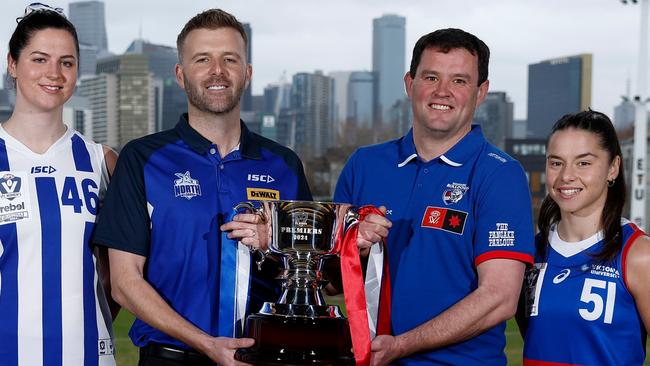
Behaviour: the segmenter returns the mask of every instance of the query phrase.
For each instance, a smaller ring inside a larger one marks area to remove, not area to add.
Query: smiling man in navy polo
[[[129,334],[134,344],[140,348],[139,366],[168,366],[241,365],[233,358],[236,349],[252,346],[254,340],[233,338],[233,320],[234,292],[224,290],[229,285],[241,284],[247,290],[248,281],[239,281],[241,275],[252,277],[249,310],[257,311],[263,302],[277,299],[275,279],[262,270],[244,265],[251,253],[227,252],[229,239],[223,237],[222,231],[246,245],[264,249],[268,241],[261,225],[258,235],[257,215],[243,214],[224,224],[236,204],[245,200],[311,199],[300,159],[289,149],[249,131],[240,117],[240,99],[252,76],[252,66],[246,62],[247,37],[242,24],[233,15],[218,9],[209,9],[190,19],[179,35],[177,41],[180,62],[176,67],[176,79],[188,96],[188,113],[181,116],[175,128],[132,141],[122,149],[93,242],[109,248],[112,293],[117,302],[137,316]],[[247,310],[237,307],[238,315]],[[248,297],[241,296],[243,307]]]
[[[359,149],[349,159],[338,182],[334,200],[358,205],[369,204],[386,206],[388,221],[376,216],[367,219],[375,225],[358,244],[365,249],[387,233],[392,298],[391,319],[393,336],[381,335],[372,340],[372,365],[383,365],[393,362],[402,365],[448,364],[459,365],[505,365],[505,321],[514,315],[526,265],[532,263],[533,233],[530,196],[525,175],[519,163],[486,141],[479,126],[471,124],[474,112],[488,93],[488,71],[489,49],[480,39],[459,29],[443,29],[423,36],[415,45],[410,69],[404,77],[406,90],[412,102],[413,128],[407,135],[397,140]]]

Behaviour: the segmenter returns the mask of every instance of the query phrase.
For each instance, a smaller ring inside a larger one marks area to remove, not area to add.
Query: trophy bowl
[[[237,350],[235,359],[256,365],[355,365],[348,322],[337,305],[327,305],[321,290],[328,282],[322,270],[324,259],[338,254],[343,237],[351,225],[357,222],[358,216],[353,206],[347,204],[305,201],[263,201],[259,210],[250,203],[241,203],[238,208],[244,207],[256,212],[269,221],[271,235],[269,251],[281,261],[283,268],[278,278],[282,283],[282,294],[275,303],[265,302],[259,312],[247,317],[245,335],[255,339],[255,345],[250,348]]]

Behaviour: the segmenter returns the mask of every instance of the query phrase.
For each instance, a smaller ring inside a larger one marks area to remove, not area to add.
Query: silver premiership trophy
[[[283,269],[278,279],[282,281],[282,294],[276,303],[266,302],[258,313],[247,317],[245,337],[255,338],[255,344],[252,348],[238,350],[235,359],[256,365],[355,365],[348,322],[338,307],[326,304],[321,289],[328,282],[321,269],[325,258],[339,253],[343,238],[350,226],[358,221],[358,216],[350,204],[344,204],[302,201],[263,201],[260,210],[247,202],[239,205],[237,209],[246,208],[263,216],[268,222],[272,234],[269,246],[270,253],[281,260]]]

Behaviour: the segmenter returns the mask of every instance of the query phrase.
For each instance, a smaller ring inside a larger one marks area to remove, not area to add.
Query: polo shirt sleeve
[[[474,260],[476,265],[488,260],[497,258],[518,260],[528,264],[533,264],[534,242],[534,237],[531,201],[526,176],[518,161],[509,161],[494,169],[483,183],[475,204],[475,211],[476,229],[474,239]]]
[[[107,191],[103,207],[100,211],[99,220],[93,238],[95,244],[140,255],[147,256],[149,251],[150,221],[147,206],[144,183],[144,156],[134,148],[134,144],[130,143],[125,146],[118,159],[115,170]]]

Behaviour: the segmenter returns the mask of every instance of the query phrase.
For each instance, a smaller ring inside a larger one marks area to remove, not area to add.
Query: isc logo
[[[50,174],[56,172],[56,170],[54,167],[50,166],[35,166],[31,168],[31,173],[34,174]]]
[[[247,179],[249,181],[257,182],[257,181],[261,182],[270,183],[275,181],[275,180],[272,176],[268,175],[250,174],[248,174]]]

